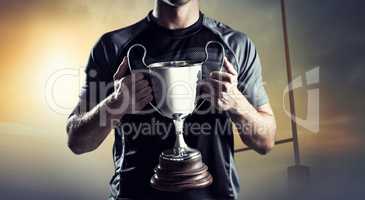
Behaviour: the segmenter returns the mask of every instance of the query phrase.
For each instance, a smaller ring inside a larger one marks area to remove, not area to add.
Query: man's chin
[[[159,0],[171,6],[176,7],[180,7],[190,2],[192,0]]]

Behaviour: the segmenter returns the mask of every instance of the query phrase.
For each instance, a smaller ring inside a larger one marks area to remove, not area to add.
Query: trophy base
[[[187,149],[178,155],[172,150],[168,150],[164,152],[160,155],[159,164],[155,169],[155,173],[151,179],[151,186],[156,189],[161,191],[174,192],[178,192],[186,190],[197,189],[205,188],[212,184],[213,179],[208,171],[208,167],[202,162],[202,158],[200,152],[196,150],[191,149]]]

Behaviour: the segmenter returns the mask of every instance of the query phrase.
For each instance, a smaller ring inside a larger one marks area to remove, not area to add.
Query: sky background
[[[87,155],[75,156],[67,148],[66,141],[65,124],[68,114],[77,101],[83,69],[92,46],[103,33],[129,25],[144,17],[153,5],[153,0],[53,0],[0,0],[0,180],[0,198],[5,200],[22,199],[79,199],[96,200],[105,199],[108,191],[107,184],[113,173],[111,148],[114,139],[110,136],[98,150]],[[365,108],[365,55],[365,14],[363,10],[365,2],[361,0],[287,0],[289,38],[294,77],[305,77],[305,73],[319,67],[320,83],[295,89],[297,114],[304,120],[310,114],[307,109],[308,101],[307,91],[319,88],[320,96],[319,107],[320,113],[319,132],[308,130],[304,127],[299,126],[300,146],[303,164],[311,168],[311,184],[306,190],[311,199],[361,199],[365,194],[363,187],[365,183],[365,138],[364,134]],[[248,35],[255,43],[262,59],[265,85],[277,118],[278,127],[277,140],[290,137],[290,119],[285,112],[288,108],[287,96],[283,93],[287,85],[284,58],[281,17],[279,0],[200,0],[204,13],[215,18]],[[287,167],[294,165],[291,144],[278,145],[268,156],[260,156],[253,152],[240,153],[235,156],[241,179],[241,199],[288,199]],[[48,92],[47,83],[59,70],[67,70],[74,75],[62,79],[55,84],[52,93]],[[57,104],[49,104],[50,96],[55,100]],[[236,149],[243,146],[237,140]]]

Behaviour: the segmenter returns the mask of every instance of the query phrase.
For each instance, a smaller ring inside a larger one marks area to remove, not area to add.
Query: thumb
[[[126,57],[124,57],[123,60],[119,66],[116,72],[113,77],[115,79],[113,80],[118,80],[124,77],[127,72],[129,68],[128,67],[128,61]]]
[[[227,72],[233,75],[237,75],[238,74],[236,70],[232,64],[232,62],[231,64],[227,58],[226,56],[224,59],[224,68],[226,71]]]

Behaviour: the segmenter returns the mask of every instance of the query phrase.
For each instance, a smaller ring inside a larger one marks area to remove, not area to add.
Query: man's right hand
[[[112,95],[116,106],[112,106],[116,109],[120,109],[117,111],[123,114],[135,114],[142,110],[145,106],[153,100],[152,92],[152,88],[149,86],[149,82],[145,79],[143,73],[140,72],[134,73],[132,71],[130,75],[126,75],[129,69],[128,66],[128,62],[125,57],[122,62],[119,66],[117,72],[113,75],[114,81],[114,92]]]

